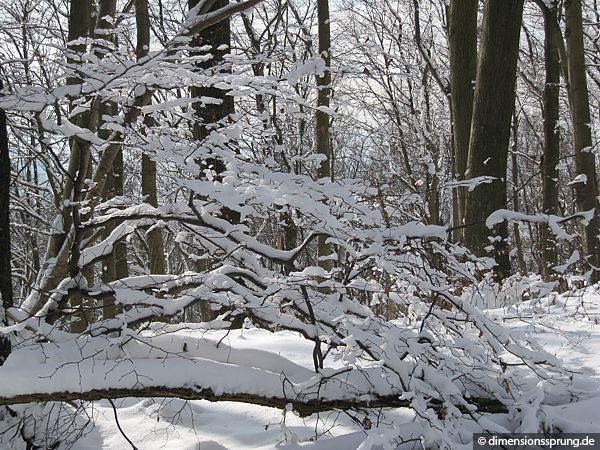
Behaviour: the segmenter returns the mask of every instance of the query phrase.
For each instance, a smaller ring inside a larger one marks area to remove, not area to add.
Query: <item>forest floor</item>
[[[127,437],[140,449],[265,449],[276,448],[355,449],[369,436],[372,444],[387,435],[400,433],[405,437],[420,434],[410,410],[391,410],[372,415],[365,422],[365,414],[354,413],[353,417],[341,412],[324,413],[304,419],[287,412],[284,422],[281,410],[239,403],[198,401],[186,401],[174,399],[139,399],[129,398],[115,401],[119,422]],[[545,423],[559,428],[566,432],[600,432],[600,315],[600,294],[592,289],[532,301],[521,302],[512,306],[488,311],[491,317],[511,328],[534,336],[543,348],[559,357],[574,372],[573,385],[580,393],[575,401],[565,406],[553,406],[550,398],[543,402],[542,413],[546,415]],[[203,338],[221,339],[234,349],[258,348],[275,352],[309,368],[312,367],[312,344],[290,332],[271,333],[253,328],[227,332],[204,332]],[[130,447],[117,428],[112,407],[106,400],[92,404],[96,427],[75,445],[75,449],[124,449]],[[491,419],[501,424],[506,419],[498,415]],[[370,429],[360,426],[357,421],[372,423]]]

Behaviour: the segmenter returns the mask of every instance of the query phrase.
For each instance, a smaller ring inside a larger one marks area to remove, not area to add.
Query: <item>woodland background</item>
[[[352,388],[307,393],[308,379],[297,378],[293,406],[304,414],[338,408],[346,410],[376,405],[414,408],[426,425],[447,432],[435,445],[455,445],[458,433],[444,418],[466,416],[473,404],[480,413],[511,411],[525,365],[538,379],[563,379],[562,368],[527,339],[507,334],[479,310],[593,286],[600,278],[600,214],[597,170],[600,128],[600,12],[596,0],[451,0],[342,0],[338,1],[116,0],[4,0],[0,6],[0,291],[2,295],[0,362],[28,360],[30,352],[57,347],[54,374],[100,360],[137,362],[150,358],[142,349],[136,357],[127,346],[144,344],[149,355],[159,347],[171,364],[211,357],[199,350],[202,330],[229,330],[247,326],[297,332],[314,344],[312,359],[318,382],[337,381],[342,372],[326,373],[330,354],[344,361]],[[290,394],[266,390],[258,382],[228,390],[201,377],[168,384],[154,366],[155,382],[109,383],[111,368],[74,391],[64,384],[0,389],[0,405],[142,396],[241,401],[285,408]],[[30,443],[41,438],[35,424],[47,411],[3,415]],[[176,352],[162,338],[184,329],[198,331],[195,354],[186,340]],[[390,386],[365,387],[358,378],[378,378],[357,361],[377,363]],[[7,380],[24,375],[15,361],[2,369]],[[265,358],[262,369],[275,372],[289,363]],[[463,380],[474,367],[486,374],[485,380]],[[472,353],[481,337],[485,351]],[[413,401],[398,395],[410,391]]]

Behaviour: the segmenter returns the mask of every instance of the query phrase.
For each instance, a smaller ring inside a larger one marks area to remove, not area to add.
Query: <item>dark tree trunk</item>
[[[198,102],[193,104],[196,119],[193,129],[194,137],[198,142],[207,138],[212,130],[217,130],[223,126],[225,121],[234,111],[234,101],[232,96],[227,95],[228,91],[212,86],[192,86],[191,91],[192,97],[199,98],[203,96],[215,98],[222,101],[218,104],[202,104]],[[211,46],[208,52],[212,54],[212,58],[198,64],[198,68],[216,70],[227,73],[229,69],[223,66],[225,62],[224,56],[229,53],[231,42],[230,19],[227,18],[203,30],[193,37],[192,45],[197,46]],[[225,169],[224,162],[219,158],[207,158],[201,168],[203,170],[210,168],[216,173],[216,181],[220,180],[220,175]],[[239,214],[224,207],[222,214],[224,218],[232,223],[239,223]],[[229,0],[218,0],[208,12],[212,12],[229,5]],[[189,9],[195,7],[199,0],[189,0]]]
[[[543,100],[544,108],[544,152],[541,164],[542,168],[543,194],[542,207],[544,214],[558,215],[558,200],[559,196],[558,177],[559,150],[560,138],[557,126],[559,114],[560,65],[558,36],[552,31],[553,24],[557,22],[557,9],[556,5],[551,9],[543,4],[542,9],[544,17],[545,38],[544,45],[545,67],[545,83]],[[556,243],[548,225],[540,224],[542,264],[542,275],[548,280],[553,274],[552,269],[557,263]]]
[[[136,49],[136,55],[138,60],[148,55],[150,44],[150,24],[148,6],[148,0],[135,0],[137,40]],[[141,164],[142,186],[142,195],[145,202],[155,207],[158,207],[157,185],[156,180],[157,172],[156,163],[148,154],[143,154]],[[165,265],[164,244],[160,228],[153,228],[147,234],[148,255],[150,272],[153,274],[164,274],[166,269]],[[152,124],[149,116],[145,123]]]
[[[518,144],[518,118],[515,112],[513,115],[513,139],[511,157],[512,182],[513,190],[513,211],[520,212],[518,183],[519,175],[519,171],[517,158]],[[516,222],[513,225],[513,231],[515,244],[517,251],[517,265],[521,274],[526,276],[527,272],[527,267],[525,261],[520,230],[520,224]]]
[[[7,325],[7,319],[5,315],[6,310],[13,306],[12,276],[11,267],[10,215],[9,188],[10,190],[10,158],[9,154],[6,115],[4,110],[0,109],[0,255],[2,255],[3,262],[0,266],[0,294],[2,298],[2,309],[0,309],[0,325]],[[10,353],[11,349],[11,344],[7,335],[0,334],[0,365],[2,365]],[[3,83],[0,79],[0,92],[3,88]]]
[[[70,245],[70,251],[68,255],[68,271],[71,277],[75,277],[81,273],[79,262],[82,241],[87,237],[80,227],[81,223],[84,219],[80,212],[80,203],[85,195],[85,181],[91,174],[91,156],[89,143],[81,142],[71,138],[69,142],[70,148],[69,173],[73,176],[66,179],[62,198],[73,202],[63,210],[64,230],[74,230],[74,237]],[[91,17],[92,5],[90,0],[72,0],[69,14],[69,41],[88,37],[92,26]],[[82,332],[91,320],[93,314],[90,305],[86,305],[82,295],[74,292],[70,302],[73,309],[77,310],[71,325],[72,332]],[[91,111],[94,107],[89,111],[78,114],[73,121],[82,128],[92,128],[95,120]],[[70,62],[75,66],[82,62],[78,60],[87,48],[85,43],[68,46],[74,53]],[[80,84],[81,80],[76,76],[67,80],[67,84]],[[69,243],[65,242],[66,234],[61,239],[61,244],[56,249],[57,253],[61,251],[60,247]],[[53,284],[62,281],[58,278],[53,280]],[[86,279],[94,275],[88,273]]]
[[[128,269],[126,255],[126,243],[121,241],[116,243],[112,254],[107,257],[103,263],[102,278],[103,282],[109,282],[124,278],[128,276]],[[112,170],[108,173],[104,188],[104,196],[106,200],[118,196],[122,196],[124,191],[123,182],[124,178],[123,167],[123,154],[121,148],[114,159]],[[113,26],[112,22],[103,19],[108,16],[114,18],[116,13],[116,0],[101,0],[99,4],[99,20],[97,28],[104,30],[101,36],[104,39],[116,43],[112,32]],[[112,318],[122,310],[114,303],[113,299],[106,299],[102,306],[103,318]],[[116,115],[118,111],[116,105],[111,102],[107,102],[101,105],[102,112],[100,118],[103,114]],[[117,222],[106,227],[104,233],[104,237],[108,237],[117,225]],[[99,130],[98,135],[104,139],[108,139],[111,134],[110,130]],[[100,58],[104,56],[103,54],[98,54]]]
[[[450,5],[449,22],[449,41],[451,104],[453,123],[454,174],[457,180],[464,180],[467,166],[473,103],[474,88],[477,66],[477,22],[478,0],[452,0]],[[453,210],[453,226],[463,225],[465,216],[465,199],[467,190],[463,187],[455,188],[454,196],[456,200]],[[457,240],[462,239],[462,229],[457,229],[453,236]]]
[[[213,86],[192,86],[191,91],[192,97],[199,98],[203,96],[211,97],[221,100],[220,104],[202,104],[198,102],[193,104],[196,120],[193,127],[194,138],[198,141],[202,141],[208,137],[212,130],[217,130],[223,126],[223,122],[230,115],[234,113],[234,102],[233,97],[227,95],[227,91]],[[227,18],[203,30],[193,37],[192,46],[210,46],[210,51],[212,58],[198,64],[198,68],[217,70],[222,72],[228,70],[222,66],[225,62],[224,57],[229,51],[231,43],[230,19]],[[212,169],[216,175],[215,180],[219,181],[219,176],[225,169],[225,164],[220,158],[207,158],[203,165],[201,161],[201,170]],[[205,321],[214,319],[218,313],[210,310],[208,303],[201,303],[200,308],[201,318]],[[231,223],[239,223],[239,213],[223,207],[222,216]],[[229,0],[217,0],[215,4],[211,7],[210,12],[215,11],[228,5]],[[208,261],[205,259],[198,262],[198,271],[208,270]],[[188,6],[191,9],[197,5],[198,0],[189,0]],[[205,177],[202,172],[199,177]]]
[[[584,51],[581,0],[566,0],[565,5],[565,12],[568,72],[569,86],[574,137],[575,171],[577,175],[585,175],[586,181],[574,184],[578,211],[588,211],[595,209],[594,216],[585,227],[583,234],[582,244],[584,256],[590,264],[596,268],[600,267],[600,242],[597,236],[600,234],[600,212],[598,206],[598,187],[595,160],[595,155],[589,150],[592,145],[590,122],[589,95],[587,85]],[[593,271],[591,281],[595,283],[600,280],[600,272]]]
[[[510,264],[507,240],[508,230],[505,220],[489,231],[484,222],[491,213],[506,206],[506,182],[508,150],[515,93],[516,68],[524,0],[488,0],[485,5],[472,119],[468,165],[468,178],[487,176],[496,178],[490,183],[480,184],[467,193],[465,223],[469,225],[465,232],[465,242],[478,256],[487,254],[486,246],[493,245],[493,255],[496,261],[496,279],[500,280],[510,273]]]
[[[221,100],[221,104],[206,104],[194,103],[194,109],[197,120],[194,126],[194,137],[198,140],[203,140],[209,135],[211,130],[220,128],[218,123],[234,113],[234,104],[233,97],[227,95],[227,91],[213,86],[193,86],[191,90],[192,97],[198,98],[202,96],[212,97]],[[228,53],[231,44],[230,19],[225,19],[195,35],[193,41],[193,46],[210,46],[210,51],[212,58],[198,64],[198,68],[207,69],[221,66],[224,62],[224,56]],[[221,173],[224,169],[223,162],[217,159],[207,161],[208,166],[212,163],[214,172]],[[211,7],[210,12],[215,11],[228,5],[229,0],[219,0]],[[189,9],[197,6],[198,0],[189,0]]]
[[[316,133],[315,137],[317,153],[324,156],[317,171],[317,178],[332,178],[332,165],[333,157],[331,145],[330,124],[330,117],[328,113],[320,108],[330,108],[331,86],[331,74],[330,70],[331,62],[331,39],[329,5],[329,0],[317,0],[318,40],[318,45],[319,55],[324,61],[326,68],[321,76],[316,76],[317,90]],[[332,269],[332,261],[329,259],[323,261],[321,258],[328,258],[332,253],[332,249],[331,245],[327,244],[325,237],[318,237],[317,249],[318,265],[327,270]]]
[[[318,28],[319,56],[323,59],[326,69],[321,76],[316,77],[318,91],[317,96],[316,129],[316,152],[324,156],[320,164],[318,175],[319,178],[330,178],[332,173],[331,167],[332,157],[330,130],[330,115],[318,108],[330,108],[331,84],[331,73],[329,69],[331,65],[331,45],[330,24],[329,5],[328,0],[317,0]]]
[[[147,239],[149,263],[150,272],[154,274],[164,274],[166,269],[165,265],[164,246],[160,228],[154,228],[147,233]],[[155,161],[149,156],[143,153],[142,158],[142,194],[145,202],[155,207],[158,207],[157,189],[156,184],[157,170]]]
[[[129,273],[127,259],[127,244],[123,241],[118,241],[114,246],[112,254],[103,261],[102,280],[106,283],[128,277]],[[112,169],[109,173],[105,185],[105,197],[109,199],[116,196],[122,196],[124,192],[123,178],[124,174],[123,153],[121,149],[117,154],[114,160]],[[111,318],[118,314],[122,311],[122,307],[114,303],[114,299],[105,299],[103,305],[102,310],[104,319]],[[104,237],[108,237],[118,224],[114,223],[105,228]]]

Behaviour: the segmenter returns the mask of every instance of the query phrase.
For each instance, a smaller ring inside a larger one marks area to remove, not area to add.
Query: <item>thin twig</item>
[[[125,433],[123,429],[121,428],[116,407],[113,401],[109,398],[108,397],[108,401],[112,407],[116,424],[118,429],[123,437],[131,446],[133,450],[139,450],[134,444],[128,437]]]

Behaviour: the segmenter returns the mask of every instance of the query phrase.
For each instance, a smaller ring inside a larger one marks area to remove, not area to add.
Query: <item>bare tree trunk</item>
[[[2,299],[2,304],[0,310],[0,325],[8,325],[4,311],[13,306],[12,274],[11,267],[10,213],[10,172],[11,168],[10,161],[6,115],[4,110],[0,108],[0,254],[4,260],[0,267],[0,295]],[[0,333],[0,367],[11,352],[11,344],[8,336]],[[3,83],[0,79],[0,92],[3,88]]]
[[[125,241],[120,241],[114,244],[113,252],[103,261],[102,280],[106,283],[128,277],[129,273],[127,259],[127,245]],[[124,192],[123,179],[124,175],[123,160],[123,153],[121,149],[117,154],[113,163],[113,170],[108,174],[105,186],[105,198],[108,199],[118,196],[122,196]],[[102,310],[104,319],[111,318],[118,314],[122,311],[122,307],[115,304],[113,299],[108,298],[103,300]],[[119,223],[115,222],[105,226],[104,235],[107,238]]]
[[[127,258],[127,246],[125,241],[120,241],[114,244],[114,252],[116,271],[116,279],[128,278],[129,274]],[[124,161],[123,152],[121,148],[114,161],[112,174],[113,176],[114,190],[115,196],[124,196]]]
[[[477,66],[477,22],[478,0],[454,0],[450,2],[449,25],[449,42],[451,101],[451,106],[453,122],[454,174],[458,180],[464,180],[467,167],[473,103],[474,88]],[[460,187],[455,189],[456,206],[453,210],[453,226],[464,225],[466,188]],[[456,240],[462,239],[462,230],[458,228],[453,235]]]
[[[128,271],[126,255],[126,243],[121,241],[115,244],[113,252],[103,261],[102,280],[108,283],[128,276]],[[123,154],[121,148],[115,158],[112,169],[108,174],[104,186],[103,195],[106,200],[114,197],[123,195]],[[116,45],[112,30],[114,26],[111,21],[105,20],[105,16],[114,18],[116,14],[116,0],[100,0],[99,7],[97,29],[102,31],[99,37]],[[102,307],[103,318],[111,318],[121,312],[121,308],[116,305],[113,299],[104,299]],[[100,117],[105,114],[117,115],[117,106],[111,102],[102,103]],[[103,236],[108,237],[118,224],[116,222],[106,226]],[[109,139],[111,132],[107,130],[99,130],[98,135],[103,139]],[[96,52],[98,57],[102,59],[104,49],[100,48]]]
[[[324,109],[329,109],[330,105],[331,87],[331,74],[330,70],[331,62],[331,40],[329,6],[329,0],[317,0],[318,32],[318,39],[319,43],[318,47],[319,55],[323,60],[326,67],[322,76],[317,76],[316,79],[318,92],[317,97],[316,128],[316,149],[317,153],[323,156],[317,171],[317,178],[332,178],[332,165],[333,157],[331,145],[330,124],[330,117]],[[333,264],[331,259],[321,260],[323,258],[329,258],[332,253],[332,247],[326,243],[326,237],[318,237],[317,248],[318,265],[322,267],[326,270],[331,270]]]
[[[60,244],[55,248],[49,247],[49,251],[60,253],[62,246],[70,246],[70,252],[68,252],[68,271],[71,277],[75,277],[81,273],[79,265],[80,245],[84,238],[83,231],[79,228],[82,221],[80,213],[80,203],[85,195],[84,184],[90,172],[91,157],[89,143],[70,138],[70,145],[71,150],[68,171],[69,175],[66,181],[63,193],[63,200],[71,200],[70,205],[63,209],[63,234],[58,236]],[[90,0],[72,0],[69,15],[69,41],[89,37],[91,25],[91,12],[92,6]],[[71,296],[70,302],[73,309],[77,310],[70,328],[74,332],[82,332],[91,320],[92,314],[91,309],[87,307],[82,296],[75,293]],[[90,110],[79,114],[75,118],[75,124],[83,128],[91,128],[91,124],[95,121]],[[72,63],[78,64],[77,60],[86,50],[86,44],[75,44],[70,49],[75,53]],[[82,81],[75,77],[67,80],[67,84],[78,84]],[[67,233],[73,229],[72,242],[66,242]],[[61,281],[57,278],[43,292],[48,293],[54,284]],[[59,263],[67,262],[58,260]]]
[[[147,0],[135,0],[137,37],[136,54],[138,60],[148,55],[150,44],[150,24]],[[143,154],[141,164],[142,168],[141,172],[142,176],[142,195],[145,202],[155,207],[158,206],[156,178],[157,171],[155,162],[148,154]],[[149,263],[149,269],[152,274],[165,274],[165,268],[164,247],[161,230],[157,228],[154,228],[147,233],[147,239]]]
[[[166,269],[165,263],[164,246],[160,228],[153,227],[147,234],[147,239],[149,263],[149,269],[152,274],[164,274]],[[142,154],[142,195],[145,202],[155,207],[159,206],[158,205],[156,178],[157,174],[156,163],[149,155]]]
[[[36,286],[31,292],[36,304],[30,305],[32,314],[37,312],[49,297],[51,291],[57,287],[64,275],[68,273],[68,261],[72,244],[74,238],[70,233],[73,222],[71,206],[63,206],[60,215],[57,219],[58,229],[53,229],[49,240],[44,263],[38,275]],[[82,168],[87,173],[89,158],[89,145],[72,138],[69,143],[71,148],[68,171],[68,176],[65,182],[62,195],[62,205],[74,199],[74,188]],[[88,36],[90,20],[90,0],[72,0],[69,15],[69,33],[68,38],[70,42]],[[72,64],[77,64],[77,58],[87,49],[84,43],[69,45],[69,52],[68,61]],[[85,127],[91,122],[90,112],[80,114],[74,119],[78,126]],[[66,84],[76,84],[81,82],[75,77],[69,77]]]
[[[513,143],[511,155],[512,182],[513,190],[513,211],[520,211],[518,185],[519,171],[517,158],[518,142],[518,118],[515,111],[513,114]],[[527,275],[527,268],[524,257],[523,250],[522,241],[520,233],[519,223],[515,222],[513,225],[513,229],[515,244],[517,251],[517,264],[522,275]]]
[[[507,162],[512,112],[514,107],[516,71],[520,32],[524,0],[488,0],[485,5],[481,42],[474,99],[468,162],[468,177],[473,178],[485,176],[494,177],[493,182],[479,185],[467,193],[465,223],[470,226],[465,231],[465,242],[477,255],[486,255],[486,248],[492,243],[494,250],[496,280],[500,280],[510,273],[510,265],[507,241],[508,230],[506,220],[491,230],[486,227],[485,220],[495,210],[506,207],[506,184]]]
[[[198,102],[193,104],[196,118],[193,129],[194,137],[198,142],[207,138],[212,130],[216,130],[222,126],[221,122],[234,112],[234,104],[233,97],[227,95],[227,91],[211,86],[192,86],[191,91],[191,97],[198,98],[204,96],[211,97],[221,100],[219,104],[202,104]],[[231,43],[230,20],[226,19],[196,34],[191,44],[195,46],[204,46],[209,45],[212,58],[198,64],[201,69],[209,69],[223,65],[224,57],[229,51]],[[202,169],[212,169],[216,174],[215,180],[219,180],[219,176],[225,169],[224,162],[218,158],[207,158]],[[205,321],[214,319],[217,314],[211,310],[208,303],[204,302],[200,304],[201,319]],[[223,217],[231,223],[239,223],[239,214],[224,207],[222,213]],[[229,5],[229,0],[217,0],[210,10],[211,12]],[[209,262],[205,258],[197,263],[199,271],[207,270]],[[196,6],[199,0],[189,0],[188,5],[190,9]]]
[[[587,85],[583,38],[582,13],[581,0],[565,0],[565,13],[568,72],[574,139],[575,168],[578,175],[582,175],[586,179],[581,182],[575,184],[576,201],[579,211],[587,211],[594,210],[594,216],[585,227],[582,242],[584,256],[590,264],[596,268],[600,267],[600,243],[597,237],[600,233],[600,212],[598,208],[598,186],[594,153],[590,151],[592,144],[590,121],[589,97]],[[592,272],[591,282],[600,282],[600,272],[596,270]]]
[[[234,104],[233,97],[227,95],[227,91],[212,86],[208,87],[193,86],[191,90],[192,97],[208,96],[221,100],[220,104],[206,104],[194,103],[195,114],[199,121],[195,123],[194,130],[195,139],[202,140],[206,138],[212,129],[219,129],[217,123],[234,113]],[[221,65],[224,61],[224,56],[228,53],[231,43],[230,20],[226,19],[203,30],[194,37],[193,46],[209,45],[212,58],[197,65],[203,69],[208,69]],[[218,159],[207,161],[207,165],[213,165],[213,170],[219,175],[225,168],[222,161]],[[228,0],[219,0],[211,7],[210,12],[215,11],[228,5]],[[199,0],[189,0],[189,9],[196,6]]]
[[[542,2],[540,2],[544,17],[545,39],[544,44],[545,66],[545,82],[543,102],[544,106],[544,151],[542,165],[543,196],[542,205],[543,213],[557,215],[559,194],[558,182],[559,174],[557,167],[559,160],[559,148],[560,140],[559,131],[557,127],[559,115],[560,66],[559,55],[559,44],[557,40],[561,37],[552,31],[553,24],[557,22],[557,7],[555,3],[551,9]],[[542,274],[545,279],[549,279],[553,274],[552,267],[557,264],[556,242],[547,224],[540,224],[542,264]]]

